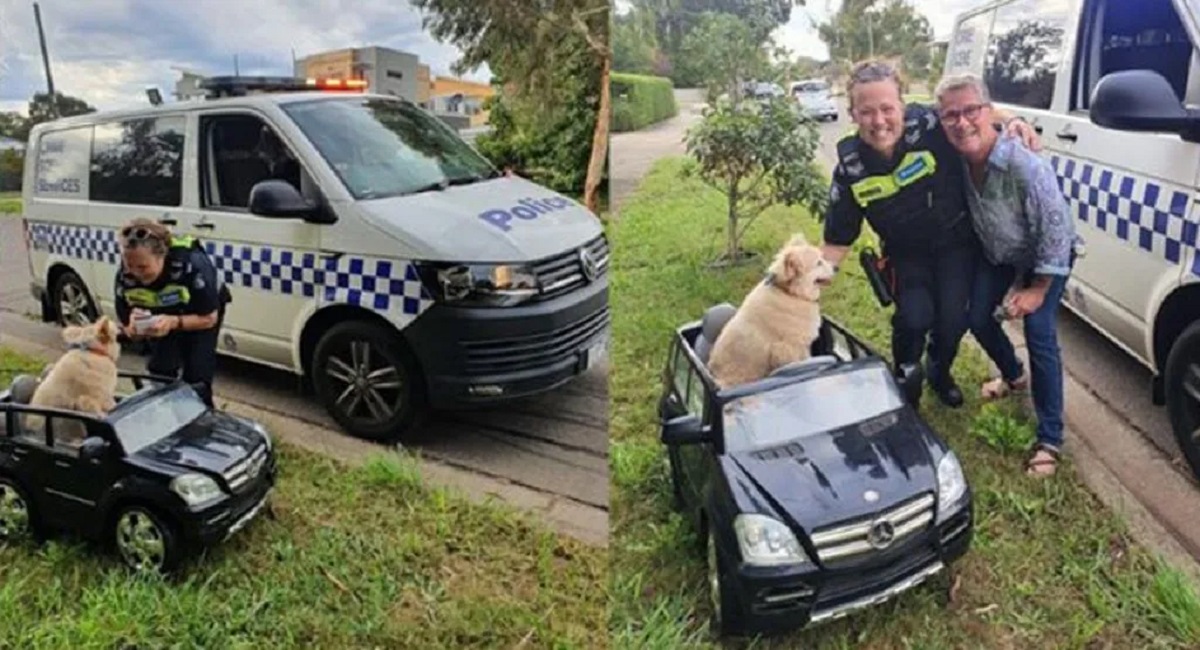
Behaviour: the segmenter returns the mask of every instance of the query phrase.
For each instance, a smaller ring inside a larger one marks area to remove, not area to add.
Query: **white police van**
[[[524,179],[504,175],[439,119],[400,98],[370,94],[360,87],[333,93],[311,79],[212,78],[209,99],[77,116],[39,125],[31,132],[24,176],[24,219],[35,297],[42,303],[43,319],[66,324],[114,314],[114,277],[120,260],[116,231],[131,217],[150,217],[170,226],[177,235],[200,238],[232,293],[221,334],[219,353],[283,369],[307,379],[336,421],[353,435],[382,440],[403,434],[422,410],[498,401],[549,390],[588,370],[603,356],[608,335],[607,242],[598,219],[577,202]]]
[[[1036,126],[1087,245],[1087,255],[1078,261],[1065,296],[1065,305],[1153,371],[1153,401],[1167,404],[1175,435],[1194,472],[1200,477],[1200,258],[1197,254],[1197,226],[1200,221],[1200,113],[1194,108],[1200,101],[1200,2],[1193,0],[1007,0],[967,12],[959,17],[947,52],[946,73],[973,72],[985,78],[995,101]]]

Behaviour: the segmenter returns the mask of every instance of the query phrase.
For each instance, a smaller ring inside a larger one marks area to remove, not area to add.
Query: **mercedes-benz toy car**
[[[719,390],[705,365],[713,343],[736,309],[724,303],[708,310],[701,321],[685,324],[675,332],[664,376],[664,390],[659,406],[661,433],[669,465],[675,506],[689,518],[705,545],[715,631],[725,635],[769,634],[802,628],[884,602],[937,574],[968,551],[973,532],[972,493],[956,456],[916,411],[925,375],[916,364],[894,372],[888,363],[835,322],[825,318],[809,359],[782,367],[763,380]]]
[[[125,565],[132,569],[171,573],[196,551],[220,543],[237,533],[265,509],[276,478],[276,464],[271,435],[257,422],[207,407],[190,384],[147,375],[122,373],[136,388],[132,394],[120,396],[116,407],[104,417],[27,405],[37,379],[22,375],[0,394],[0,541],[31,535],[39,537],[51,529],[69,532],[113,545]]]

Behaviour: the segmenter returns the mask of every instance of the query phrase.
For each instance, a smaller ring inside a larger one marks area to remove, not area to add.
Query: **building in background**
[[[453,113],[467,116],[472,127],[487,124],[488,113],[483,108],[483,101],[495,94],[495,89],[489,84],[450,77],[439,76],[432,79],[430,94],[430,108],[435,112]]]
[[[421,65],[417,55],[388,48],[376,47],[350,48],[313,54],[295,61],[294,76],[305,78],[325,78],[362,79],[367,82],[369,92],[397,96],[419,103],[421,92]]]

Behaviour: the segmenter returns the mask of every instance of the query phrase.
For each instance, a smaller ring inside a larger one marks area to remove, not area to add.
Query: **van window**
[[[360,200],[403,195],[427,189],[438,183],[460,184],[482,179],[498,173],[490,163],[461,139],[450,126],[411,103],[385,99],[348,99],[338,98],[287,103],[282,106],[339,177],[353,196]]]
[[[92,127],[87,126],[44,132],[38,140],[36,174],[33,190],[36,196],[45,198],[87,200],[88,196],[89,161],[92,142]]]
[[[987,52],[988,38],[995,14],[994,9],[972,15],[960,21],[948,46],[944,68],[946,74],[956,74],[966,72],[977,72],[983,69],[983,60]]]
[[[289,183],[304,195],[311,197],[310,188],[302,180],[302,168],[295,154],[266,122],[254,115],[222,114],[201,116],[203,174],[201,184],[201,207],[245,210],[248,206],[250,192],[254,185],[264,180],[282,180]]]
[[[94,131],[89,182],[91,201],[139,205],[176,206],[181,204],[182,184],[182,162],[186,121],[181,115],[168,117],[136,119],[95,125]]]
[[[1140,0],[1136,4],[1120,0],[1090,0],[1085,8],[1077,58],[1079,70],[1072,99],[1072,110],[1087,110],[1092,90],[1104,75],[1126,70],[1140,69],[1156,71],[1168,80],[1180,101],[1184,101],[1188,83],[1188,75],[1194,48],[1171,0]]]
[[[1064,40],[1069,6],[1066,2],[1038,0],[1020,0],[998,8],[988,44],[984,76],[994,101],[1038,109],[1048,109],[1051,104],[1058,67],[1062,61]]]

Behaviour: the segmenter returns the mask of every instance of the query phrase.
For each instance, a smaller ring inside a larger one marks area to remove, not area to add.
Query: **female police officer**
[[[227,290],[218,280],[214,264],[198,242],[191,238],[175,238],[165,226],[148,219],[134,219],[120,230],[121,263],[115,279],[116,310],[125,334],[134,340],[148,338],[152,349],[146,372],[172,377],[182,376],[184,380],[194,385],[207,404],[212,407],[212,384],[215,371],[218,332],[229,297]],[[148,327],[139,331],[135,317],[138,311],[156,316]]]
[[[979,246],[967,209],[965,168],[960,157],[947,140],[933,107],[903,103],[898,72],[883,60],[859,63],[851,72],[848,93],[851,115],[859,129],[837,143],[837,163],[833,174],[823,247],[826,259],[837,267],[859,235],[864,217],[879,236],[888,265],[896,308],[892,321],[892,348],[894,365],[918,364],[929,336],[928,382],[943,403],[956,408],[964,399],[949,372],[967,328],[967,309]],[[1027,123],[1010,120],[1010,132],[1019,135],[1028,146],[1037,147],[1039,140]],[[997,110],[997,122],[1008,117]]]

